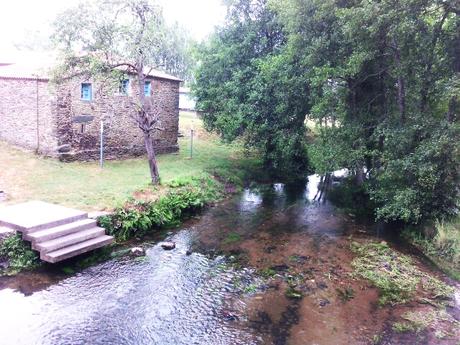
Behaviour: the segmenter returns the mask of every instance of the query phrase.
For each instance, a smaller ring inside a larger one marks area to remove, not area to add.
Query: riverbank
[[[408,227],[403,231],[402,236],[404,239],[416,247],[422,252],[437,266],[452,278],[460,282],[460,216],[444,221],[439,221],[416,228]]]
[[[159,155],[158,162],[162,187],[152,187],[150,183],[148,163],[145,157],[115,161],[107,161],[102,170],[97,162],[81,162],[63,163],[56,160],[40,157],[30,152],[22,151],[0,142],[0,165],[2,169],[0,176],[0,190],[4,192],[0,200],[0,204],[13,204],[31,200],[40,200],[89,211],[111,210],[121,205],[129,198],[140,192],[151,196],[164,194],[169,184],[174,181],[185,181],[193,177],[198,177],[204,174],[222,176],[238,183],[245,171],[251,170],[253,165],[257,165],[257,157],[251,156],[239,145],[225,145],[217,136],[206,133],[200,119],[189,114],[181,114],[179,124],[182,135],[179,139],[179,153]],[[193,155],[190,159],[190,128],[194,128]]]
[[[161,185],[153,186],[149,184],[149,173],[147,160],[143,157],[119,161],[108,161],[102,170],[96,162],[84,162],[62,163],[52,159],[43,158],[11,147],[4,143],[0,143],[0,164],[2,171],[0,178],[0,185],[6,197],[0,200],[0,206],[31,200],[42,200],[88,211],[97,214],[108,212],[113,215],[100,218],[100,222],[110,234],[115,236],[119,245],[134,237],[138,238],[165,229],[169,229],[178,226],[182,220],[193,215],[211,204],[240,189],[245,181],[251,179],[251,175],[260,172],[260,161],[256,156],[244,150],[241,146],[224,144],[214,135],[207,133],[203,128],[201,120],[192,114],[180,114],[180,132],[184,135],[179,139],[180,151],[175,154],[160,155],[158,159],[161,181]],[[34,251],[17,236],[6,241],[0,248],[0,274],[15,274],[22,270],[36,268],[40,263]],[[83,263],[73,263],[74,267],[86,267],[91,262],[110,258],[110,252],[98,250],[94,254],[82,256]],[[191,157],[190,136],[193,128],[193,149]]]
[[[392,224],[381,223],[381,228],[392,228],[392,236],[397,236],[400,240],[409,244],[415,247],[428,259],[441,270],[455,280],[460,281],[460,215],[446,220],[426,222],[418,225],[411,225],[402,223]],[[354,183],[352,179],[345,178],[341,183],[330,190],[328,197],[338,208],[342,213],[351,215],[357,219],[375,219],[374,211],[376,206],[366,193],[364,188],[357,187]]]
[[[457,345],[459,307],[450,295],[453,283],[425,261],[409,246],[384,240],[370,224],[362,223],[338,210],[328,202],[313,202],[318,179],[312,177],[307,186],[290,186],[278,183],[251,186],[186,221],[178,228],[160,231],[139,241],[135,237],[127,242],[129,247],[141,245],[146,249],[146,257],[116,256],[74,274],[70,271],[66,274],[55,266],[0,279],[0,303],[8,305],[14,302],[16,312],[12,315],[0,315],[9,326],[4,338],[16,344],[25,344],[42,339],[58,339],[65,336],[69,343],[91,339],[92,343],[121,342],[123,338],[127,344],[149,343],[202,344],[283,344],[302,345],[306,343],[367,345],[372,344],[398,345],[429,344]],[[177,247],[170,251],[163,250],[157,240],[175,241]],[[84,310],[89,319],[78,313],[69,312],[69,308]],[[61,309],[62,302],[70,300],[73,306]],[[15,327],[24,327],[25,332],[14,332]],[[115,325],[116,332],[106,332]],[[89,321],[97,318],[97,326]],[[62,326],[50,329],[49,324]]]
[[[106,234],[114,236],[116,241],[113,245],[55,266],[62,268],[64,272],[73,272],[98,262],[109,259],[128,252],[119,249],[125,248],[131,240],[143,241],[147,238],[161,238],[165,231],[176,228],[185,220],[198,215],[205,208],[211,206],[242,188],[242,184],[232,184],[229,178],[222,176],[213,176],[206,173],[199,176],[172,180],[167,184],[148,191],[137,191],[134,197],[130,198],[122,205],[109,212],[98,217],[98,224],[106,230]],[[33,270],[47,265],[39,260],[37,253],[30,248],[30,244],[21,240],[21,235],[12,235],[0,241],[0,275],[13,275],[25,270]]]

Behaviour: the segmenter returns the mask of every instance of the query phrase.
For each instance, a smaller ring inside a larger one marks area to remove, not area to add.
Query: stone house
[[[192,95],[190,88],[182,87],[179,90],[179,109],[182,111],[195,111],[196,106],[196,102],[193,96]]]
[[[29,66],[22,64],[0,63],[0,139],[21,148],[33,150],[39,154],[58,158],[64,161],[99,159],[101,120],[104,128],[104,156],[109,159],[137,156],[145,153],[143,134],[132,117],[134,109],[131,104],[133,94],[136,90],[134,80],[129,76],[121,80],[118,92],[103,92],[93,80],[75,80],[58,85],[52,82],[42,66]],[[143,92],[160,106],[161,111],[159,117],[162,130],[156,132],[154,143],[157,153],[166,153],[178,151],[179,84],[182,80],[159,71],[152,71],[147,78]]]

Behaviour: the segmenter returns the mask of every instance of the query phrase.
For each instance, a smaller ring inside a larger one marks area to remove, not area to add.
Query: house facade
[[[195,111],[196,106],[196,102],[192,94],[190,89],[185,87],[181,87],[179,90],[179,109],[182,111]]]
[[[133,96],[137,91],[134,80],[129,77],[121,81],[118,92],[106,92],[91,80],[74,80],[58,85],[50,81],[46,74],[37,69],[14,64],[0,64],[0,139],[16,146],[34,151],[42,155],[54,157],[64,161],[99,159],[100,149],[100,129],[103,122],[104,157],[111,159],[138,156],[145,153],[144,137],[133,117],[135,110],[132,105]],[[158,71],[152,71],[147,78],[142,92],[160,107],[159,122],[162,131],[156,131],[154,138],[155,153],[166,153],[178,151],[179,84],[182,80]]]

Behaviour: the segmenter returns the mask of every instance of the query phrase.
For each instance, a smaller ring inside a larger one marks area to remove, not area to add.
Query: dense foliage
[[[215,130],[229,141],[241,137],[262,152],[268,167],[283,168],[282,173],[305,174],[308,160],[318,173],[324,173],[347,167],[355,176],[355,181],[374,202],[376,218],[418,223],[424,219],[456,214],[458,207],[460,153],[459,138],[460,96],[460,7],[455,0],[366,1],[362,0],[238,0],[230,1],[228,21],[202,50],[201,64],[197,72],[195,91],[208,129]],[[306,123],[314,124],[315,139],[307,145]]]
[[[209,178],[205,178],[188,182],[174,181],[169,185],[172,189],[164,196],[153,202],[145,202],[133,200],[122,207],[118,208],[110,215],[101,217],[99,221],[109,234],[114,236],[118,241],[125,241],[131,238],[140,238],[159,229],[166,228],[170,228],[179,225],[181,220],[189,216],[193,215],[200,210],[208,203],[216,199],[219,195],[220,191],[215,181]]]
[[[11,272],[15,272],[20,271],[24,269],[31,269],[35,267],[39,264],[38,254],[30,248],[30,244],[23,241],[21,235],[18,234],[7,238],[0,244],[0,258],[4,258],[7,259],[9,265],[8,270]]]
[[[243,136],[247,145],[258,148],[263,154],[265,165],[275,173],[286,175],[302,174],[307,166],[305,117],[308,107],[305,96],[307,86],[289,52],[284,52],[286,39],[276,15],[267,5],[267,1],[253,1],[241,0],[230,5],[228,14],[227,25],[216,33],[209,43],[201,47],[200,64],[196,76],[196,83],[194,89],[199,108],[203,111],[203,119],[207,129],[217,131],[225,140],[231,141]]]

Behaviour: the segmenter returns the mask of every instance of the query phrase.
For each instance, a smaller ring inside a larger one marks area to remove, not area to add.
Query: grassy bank
[[[162,229],[172,228],[177,226],[185,219],[199,212],[206,206],[218,200],[225,195],[225,191],[222,184],[211,177],[207,177],[193,178],[186,180],[181,179],[172,181],[169,185],[167,193],[153,201],[144,201],[133,198],[120,207],[114,210],[112,214],[99,218],[100,225],[105,228],[107,233],[115,237],[117,241],[122,242],[134,238],[141,238],[146,235],[154,233]]]
[[[375,286],[379,289],[380,293],[379,303],[382,305],[388,304],[395,305],[409,302],[417,298],[424,298],[432,301],[450,299],[453,295],[454,289],[441,281],[418,269],[414,263],[411,257],[397,252],[390,248],[386,242],[372,242],[361,244],[354,242],[351,247],[356,256],[352,263],[355,274],[370,281]]]
[[[454,279],[460,280],[460,215],[447,221],[437,221],[433,224],[427,225],[420,229],[417,229],[409,227],[404,230],[402,236],[408,241],[420,250],[434,263]]]
[[[63,163],[53,159],[41,158],[31,153],[16,149],[4,143],[0,143],[0,164],[2,171],[0,178],[0,190],[4,190],[8,196],[7,204],[36,199],[86,210],[110,210],[114,213],[99,220],[101,225],[121,243],[134,237],[139,238],[159,230],[176,226],[184,219],[198,212],[207,205],[218,200],[228,192],[242,186],[244,180],[250,178],[251,172],[259,171],[260,164],[258,158],[245,152],[240,145],[225,145],[216,137],[204,131],[200,120],[193,114],[187,113],[180,116],[180,132],[184,135],[179,139],[180,151],[175,154],[160,155],[158,159],[161,181],[161,186],[150,186],[148,164],[145,158],[106,162],[105,166],[102,170],[96,162],[85,162]],[[25,269],[36,268],[38,263],[37,257],[28,244],[21,241],[19,236],[14,236],[0,245],[0,262],[8,261],[11,267],[3,273],[13,274]],[[193,154],[190,158],[190,130],[193,129]]]
[[[437,266],[443,271],[456,280],[460,280],[460,216],[444,221],[436,221],[430,224],[420,225],[406,225],[404,229],[402,223],[400,226],[402,238],[419,249]],[[340,185],[333,187],[328,196],[329,200],[340,210],[345,213],[350,214],[362,219],[373,219],[375,216],[375,205],[363,187],[357,187],[351,178],[345,178]]]
[[[133,198],[128,199],[124,204],[113,210],[111,214],[100,217],[99,224],[105,228],[106,233],[115,237],[116,243],[109,247],[104,248],[70,261],[63,268],[64,273],[72,272],[118,255],[121,252],[126,254],[130,251],[118,249],[125,247],[129,240],[135,238],[139,240],[148,235],[161,235],[161,230],[177,227],[183,220],[200,212],[203,208],[225,196],[226,192],[223,184],[208,176],[174,180],[167,186],[163,188],[164,194],[151,201],[140,200]],[[42,265],[36,252],[31,250],[30,243],[22,241],[21,235],[14,235],[0,242],[0,264],[5,263],[9,264],[4,269],[0,266],[0,275],[14,275],[24,270],[32,270]]]
[[[40,200],[88,210],[100,210],[111,209],[120,205],[137,191],[142,190],[149,190],[149,176],[148,163],[144,157],[117,161],[107,161],[103,170],[98,166],[98,162],[85,162],[63,163],[53,159],[41,158],[29,152],[25,152],[14,148],[4,143],[0,143],[0,165],[2,169],[0,176],[0,189],[6,192],[8,198],[7,203],[16,203],[31,200]],[[217,174],[222,175],[231,180],[243,179],[244,171],[253,164],[257,164],[256,159],[246,156],[239,145],[225,145],[217,138],[203,131],[201,121],[191,114],[185,114],[180,117],[180,130],[185,136],[179,139],[180,151],[176,154],[159,155],[158,160],[162,184],[165,185],[174,180],[185,179],[206,174]],[[190,128],[194,128],[194,143],[193,158],[190,160]],[[164,193],[161,189],[151,191],[151,195]]]

